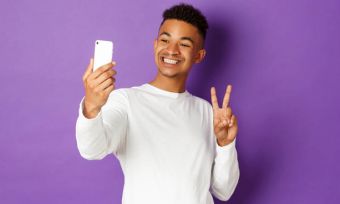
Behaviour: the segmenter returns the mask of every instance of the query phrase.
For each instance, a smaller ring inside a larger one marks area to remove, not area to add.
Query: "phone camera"
[[[97,40],[96,44],[98,45],[99,43]]]

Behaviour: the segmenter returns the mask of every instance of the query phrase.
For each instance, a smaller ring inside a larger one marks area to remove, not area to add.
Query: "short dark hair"
[[[175,5],[170,8],[165,10],[163,13],[163,20],[161,24],[162,25],[166,20],[171,19],[181,20],[190,24],[196,27],[198,30],[204,41],[205,39],[208,27],[208,23],[205,17],[201,12],[201,11],[193,7],[192,5],[181,3],[182,4]]]

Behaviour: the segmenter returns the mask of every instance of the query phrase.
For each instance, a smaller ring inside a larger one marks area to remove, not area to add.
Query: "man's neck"
[[[186,77],[182,79],[174,78],[169,78],[158,74],[154,80],[148,83],[160,89],[171,92],[179,93],[183,93],[185,90],[186,81]]]

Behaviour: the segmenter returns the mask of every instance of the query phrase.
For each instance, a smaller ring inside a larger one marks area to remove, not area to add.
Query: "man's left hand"
[[[222,108],[219,107],[215,89],[213,86],[211,89],[211,99],[213,110],[213,118],[214,132],[217,138],[217,142],[219,146],[224,146],[229,144],[234,141],[235,137],[236,138],[238,127],[237,123],[237,119],[235,115],[233,115],[232,111],[229,105],[230,96],[232,88],[232,86],[228,85],[226,89],[226,92],[224,97],[223,102]]]

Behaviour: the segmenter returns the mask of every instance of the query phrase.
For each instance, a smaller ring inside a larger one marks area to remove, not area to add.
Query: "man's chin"
[[[179,74],[174,72],[170,70],[159,70],[159,74],[163,76],[164,77],[171,78],[175,78],[179,76]]]

